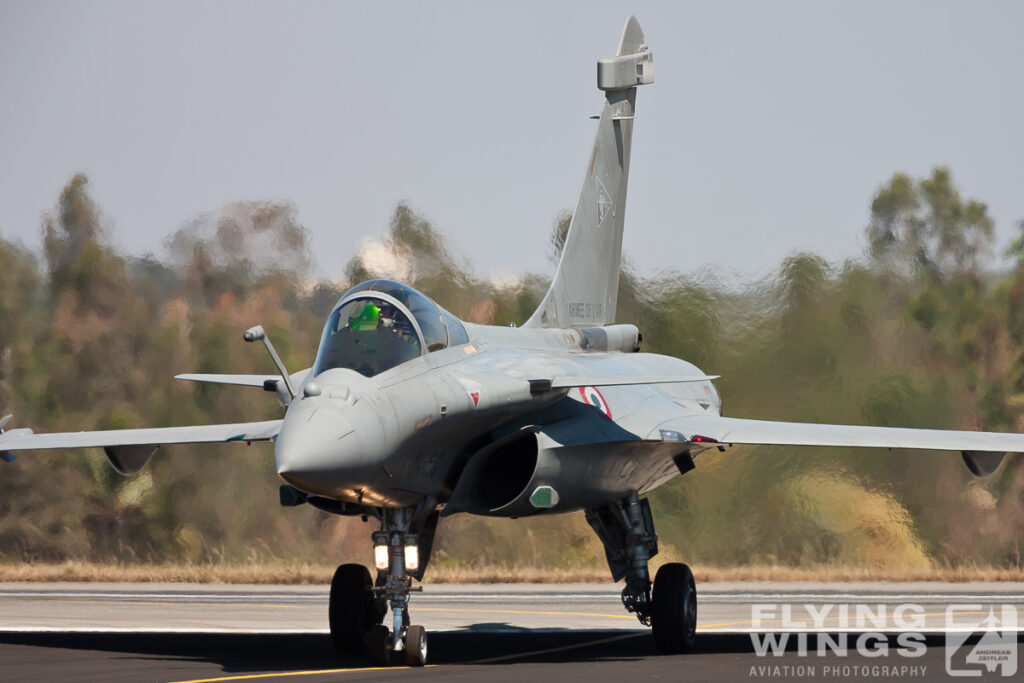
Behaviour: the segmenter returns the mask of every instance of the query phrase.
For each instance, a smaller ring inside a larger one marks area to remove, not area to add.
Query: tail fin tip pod
[[[653,83],[653,55],[647,47],[643,33],[634,16],[627,18],[617,56],[598,60],[597,66],[597,86],[606,96],[598,124],[592,151],[588,157],[583,181],[557,269],[548,292],[524,327],[566,328],[609,324],[615,320],[627,184],[637,85]]]

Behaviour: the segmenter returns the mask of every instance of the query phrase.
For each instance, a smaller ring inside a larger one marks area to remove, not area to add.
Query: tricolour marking
[[[583,402],[597,408],[611,421],[612,415],[610,408],[605,400],[603,396],[597,388],[593,386],[581,386],[579,390]]]

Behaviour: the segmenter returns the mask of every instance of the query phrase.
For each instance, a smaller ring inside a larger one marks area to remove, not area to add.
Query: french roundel
[[[608,405],[604,398],[597,388],[593,386],[586,386],[578,388],[583,402],[599,409],[608,419],[612,419],[612,414]]]

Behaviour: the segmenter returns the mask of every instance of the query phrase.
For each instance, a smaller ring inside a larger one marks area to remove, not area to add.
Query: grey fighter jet
[[[99,447],[122,475],[139,471],[160,444],[273,441],[283,505],[307,504],[333,514],[374,517],[380,528],[372,534],[376,580],[364,565],[342,564],[332,580],[329,609],[331,637],[339,652],[367,652],[375,664],[385,665],[394,654],[417,666],[428,660],[424,627],[410,624],[408,603],[414,580],[423,579],[439,518],[458,513],[509,517],[582,511],[604,545],[613,580],[624,580],[622,604],[652,629],[657,648],[670,653],[693,648],[698,611],[694,578],[686,564],[665,564],[651,582],[647,562],[659,551],[650,508],[643,494],[694,468],[695,458],[705,450],[741,444],[902,448],[960,451],[974,475],[990,475],[1007,451],[1024,452],[1024,435],[775,422],[724,417],[712,377],[682,359],[641,352],[641,333],[633,324],[615,324],[622,232],[637,88],[653,82],[653,59],[637,20],[628,18],[616,55],[597,63],[597,85],[603,95],[603,106],[561,259],[550,288],[536,312],[519,328],[465,324],[414,288],[389,280],[364,281],[347,292],[329,314],[313,367],[289,374],[258,325],[245,333],[245,341],[263,341],[280,375],[180,375],[179,379],[256,387],[273,393],[285,409],[283,419],[255,423],[51,434],[16,428],[0,435],[0,456],[23,450]]]

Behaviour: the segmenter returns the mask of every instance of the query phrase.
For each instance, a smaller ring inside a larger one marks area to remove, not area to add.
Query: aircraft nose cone
[[[310,409],[302,409],[289,412],[276,439],[275,458],[278,473],[286,482],[303,491],[318,495],[331,495],[340,488],[346,488],[353,474],[353,466],[359,455],[358,440],[351,422],[341,410],[324,407]]]

